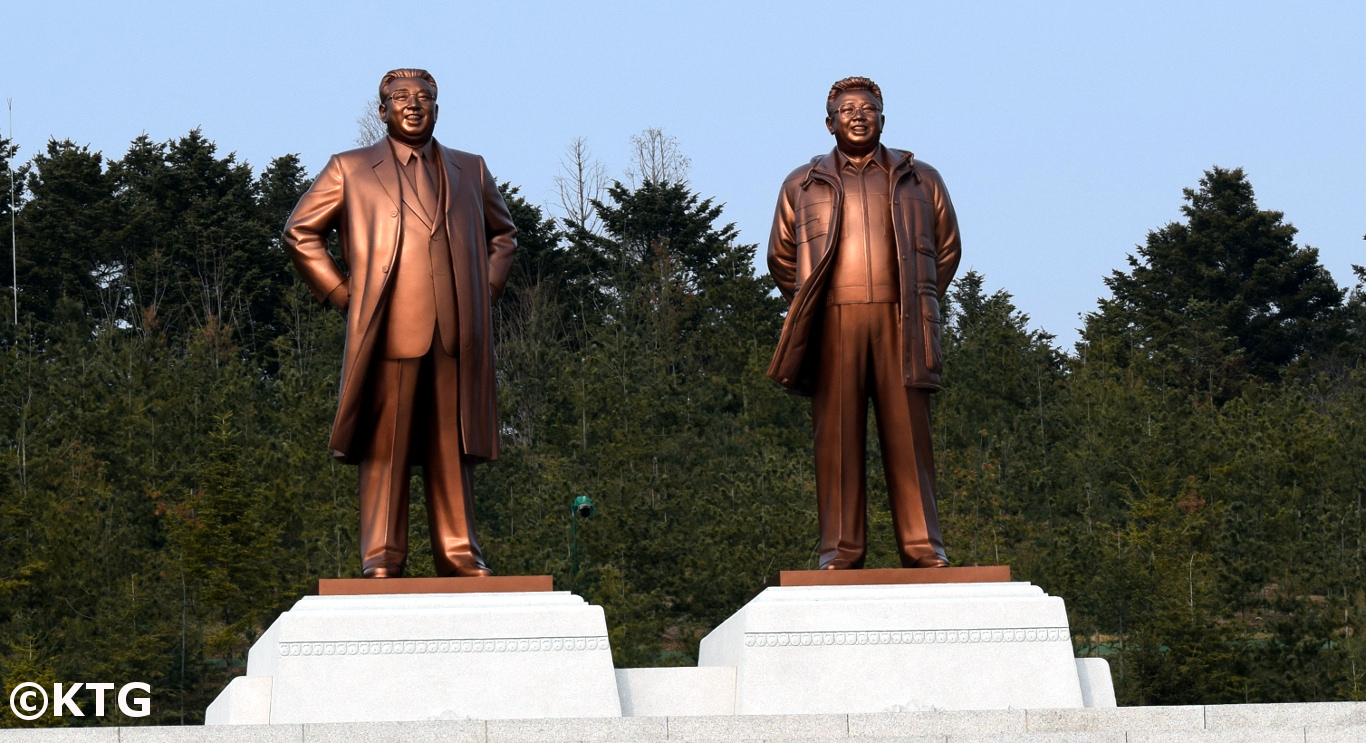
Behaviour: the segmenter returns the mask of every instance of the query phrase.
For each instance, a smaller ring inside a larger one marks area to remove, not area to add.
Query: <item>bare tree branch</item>
[[[575,224],[592,234],[599,234],[601,223],[592,202],[600,200],[608,185],[607,171],[600,161],[594,158],[584,138],[576,137],[569,144],[560,162],[560,171],[554,178],[564,221]]]
[[[632,164],[625,172],[629,184],[633,189],[641,186],[644,182],[661,183],[687,183],[691,160],[683,154],[676,138],[666,135],[660,128],[647,128],[637,135],[631,137],[632,151]]]
[[[380,103],[378,93],[368,101],[365,113],[356,119],[358,130],[358,135],[354,141],[358,146],[367,146],[377,142],[387,134],[387,126],[380,117],[378,111]]]

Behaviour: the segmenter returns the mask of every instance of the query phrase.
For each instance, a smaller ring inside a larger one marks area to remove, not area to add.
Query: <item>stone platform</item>
[[[494,592],[503,585],[493,578],[393,579],[335,583],[333,595],[306,596],[279,617],[250,649],[246,676],[235,678],[206,711],[207,725],[231,725],[460,719],[619,717],[620,705],[603,610],[567,592],[540,591]],[[428,594],[401,591],[421,581],[463,581],[454,591]],[[346,593],[341,589],[393,588],[385,595]],[[483,593],[458,589],[480,587]],[[514,580],[508,588],[525,588]]]
[[[572,717],[836,714],[925,710],[1114,707],[1114,694],[1105,660],[1074,658],[1063,601],[1026,582],[1009,582],[1008,566],[920,570],[786,571],[701,641],[698,667],[613,669],[603,610],[565,592],[552,592],[549,577],[326,580],[273,624],[250,651],[247,676],[234,679],[205,712],[208,725]]]
[[[915,581],[866,585],[784,585],[767,588],[701,641],[698,668],[735,668],[734,714],[853,713],[933,709],[1073,708],[1114,706],[1114,692],[1105,660],[1075,659],[1063,601],[1026,582],[921,582],[920,577],[952,576],[951,569],[887,571]],[[837,579],[856,571],[832,573]]]
[[[711,716],[506,720],[457,720],[422,722],[261,725],[209,727],[121,727],[0,730],[0,743],[244,743],[260,741],[284,743],[374,743],[396,741],[474,743],[553,743],[581,741],[608,743],[668,743],[714,741],[751,743],[1059,743],[1342,743],[1366,741],[1366,703],[1341,702],[1310,704],[1233,705],[1071,709],[913,712],[833,715]]]

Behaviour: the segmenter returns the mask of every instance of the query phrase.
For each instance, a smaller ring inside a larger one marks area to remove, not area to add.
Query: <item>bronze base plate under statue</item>
[[[542,592],[553,591],[553,578],[548,575],[524,576],[444,577],[426,577],[371,579],[362,578],[350,579],[319,579],[314,595],[327,596],[400,594],[503,593]]]
[[[770,579],[765,586],[825,586],[882,585],[1006,582],[1012,581],[1010,566],[978,566],[925,569],[892,568],[882,569],[781,571],[776,579]]]

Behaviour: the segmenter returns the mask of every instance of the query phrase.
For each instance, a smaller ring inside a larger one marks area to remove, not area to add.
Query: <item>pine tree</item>
[[[1344,294],[1318,260],[1318,250],[1294,244],[1295,228],[1284,221],[1282,212],[1258,209],[1250,183],[1241,169],[1212,168],[1201,178],[1199,189],[1185,189],[1184,223],[1174,222],[1149,233],[1146,243],[1130,256],[1128,272],[1115,271],[1106,280],[1113,297],[1101,300],[1097,312],[1088,316],[1082,342],[1093,347],[1118,339],[1119,364],[1139,368],[1163,381],[1208,390],[1210,398],[1225,399],[1249,377],[1271,379],[1304,354],[1330,350],[1339,332],[1336,314]]]
[[[99,310],[106,301],[116,304],[118,297],[102,293],[112,284],[109,231],[112,202],[111,185],[104,172],[104,156],[72,142],[51,140],[44,152],[33,159],[26,186],[29,197],[18,224],[19,255],[18,272],[21,311],[32,313],[41,323],[57,319],[62,298],[74,303],[75,314],[84,317],[88,306],[93,320],[111,320],[110,312]]]

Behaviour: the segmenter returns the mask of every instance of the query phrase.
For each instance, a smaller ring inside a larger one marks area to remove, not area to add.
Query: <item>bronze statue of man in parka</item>
[[[360,529],[363,574],[371,579],[401,576],[408,551],[409,466],[422,464],[435,568],[441,576],[481,576],[490,574],[475,534],[471,465],[498,457],[498,429],[490,311],[507,279],[515,246],[515,229],[508,210],[482,157],[442,146],[432,136],[438,112],[436,81],[423,69],[397,69],[381,79],[379,112],[389,135],[373,145],[333,156],[290,215],[283,240],[297,270],[316,298],[344,311],[347,321],[339,403],[329,443],[336,458],[359,465]],[[338,233],[345,273],[328,252],[326,238],[333,229]]]
[[[880,144],[884,121],[881,89],[868,78],[852,77],[836,82],[828,95],[826,125],[836,141],[835,149],[794,170],[782,185],[769,244],[768,265],[778,287],[791,304],[768,375],[791,390],[812,395],[821,569],[862,568],[866,550],[866,484],[865,459],[867,408],[870,397],[876,413],[898,551],[903,567],[947,567],[937,514],[929,406],[930,393],[939,388],[942,367],[940,302],[960,262],[960,238],[954,209],[938,171],[906,152]]]

